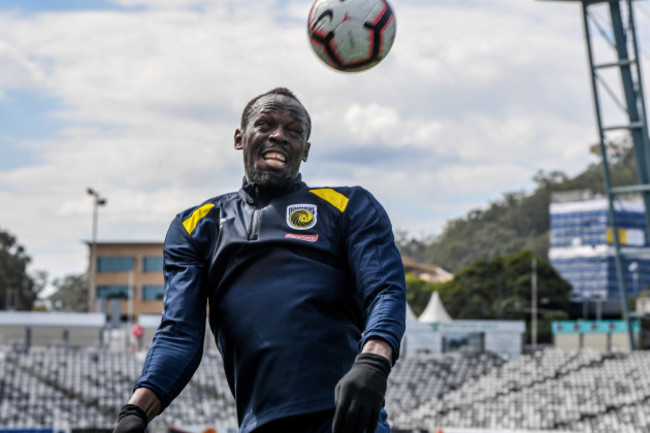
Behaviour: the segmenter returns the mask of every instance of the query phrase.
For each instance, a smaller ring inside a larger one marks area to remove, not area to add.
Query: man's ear
[[[302,161],[305,162],[307,161],[311,145],[311,143],[310,142],[306,142],[304,151],[303,152]]]
[[[238,129],[237,128],[234,134],[234,146],[236,150],[242,150],[243,148],[243,142],[242,131]]]

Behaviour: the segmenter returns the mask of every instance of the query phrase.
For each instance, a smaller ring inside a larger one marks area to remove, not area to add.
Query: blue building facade
[[[566,202],[555,202],[550,204],[550,239],[549,260],[562,277],[572,284],[573,288],[572,296],[574,300],[596,299],[614,301],[620,301],[620,291],[615,261],[616,255],[613,240],[612,223],[609,217],[608,201],[604,198]],[[618,201],[615,206],[615,211],[620,243],[624,247],[633,249],[647,247],[645,219],[645,210],[642,202],[630,201]],[[633,296],[650,285],[650,257],[632,253],[625,256],[624,260],[625,278],[628,294]]]

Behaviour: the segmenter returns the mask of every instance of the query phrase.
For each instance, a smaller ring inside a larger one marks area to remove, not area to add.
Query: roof
[[[434,265],[428,265],[419,263],[407,256],[401,256],[404,267],[405,273],[414,273],[423,279],[428,281],[439,282],[447,281],[453,278],[453,274],[438,266]]]
[[[421,322],[427,323],[448,322],[452,321],[451,317],[450,317],[440,299],[438,292],[434,291],[426,307],[418,319]]]
[[[417,318],[414,313],[409,304],[407,302],[406,307],[406,320],[410,322],[411,321],[417,321]]]
[[[104,325],[106,321],[105,314],[99,313],[54,312],[14,311],[3,312],[0,312],[0,325],[18,325],[22,326],[26,325],[43,326],[73,326],[100,327]]]

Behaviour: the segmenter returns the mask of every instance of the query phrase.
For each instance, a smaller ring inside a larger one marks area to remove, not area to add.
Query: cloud
[[[378,67],[359,73],[341,73],[325,67],[309,48],[305,25],[311,1],[299,0],[288,2],[119,0],[115,10],[71,10],[25,14],[0,10],[0,104],[10,104],[4,95],[26,92],[54,102],[42,114],[57,126],[45,138],[4,134],[0,144],[32,153],[25,163],[5,164],[0,172],[0,199],[3,204],[1,226],[13,232],[34,258],[33,269],[48,269],[55,276],[86,269],[86,250],[81,240],[90,238],[92,201],[85,191],[90,185],[108,198],[108,205],[100,209],[99,239],[160,240],[175,213],[239,186],[242,177],[241,154],[233,149],[233,134],[243,107],[251,97],[280,85],[292,88],[308,109],[313,119],[312,151],[302,173],[310,185],[364,184],[386,207],[396,227],[418,233],[439,233],[446,221],[500,197],[503,192],[533,188],[532,177],[540,169],[559,169],[573,175],[593,161],[587,150],[596,135],[579,8],[548,2],[394,0],[398,34],[390,54]]]

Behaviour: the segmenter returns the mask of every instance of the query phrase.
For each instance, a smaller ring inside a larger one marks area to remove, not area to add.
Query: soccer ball
[[[386,0],[316,0],[311,7],[308,19],[308,34],[311,47],[321,60],[329,66],[338,70],[348,72],[368,69],[376,65],[384,59],[393,45],[396,28],[395,16],[391,7]]]

